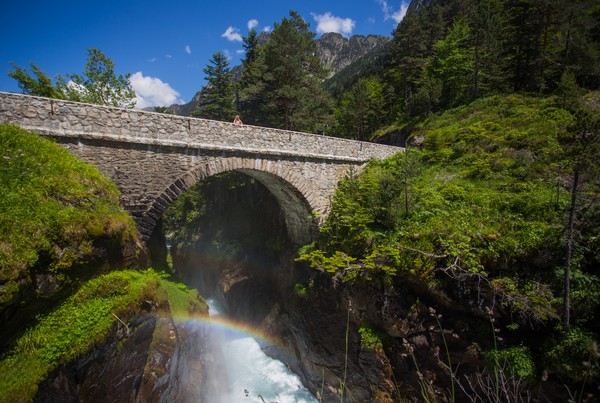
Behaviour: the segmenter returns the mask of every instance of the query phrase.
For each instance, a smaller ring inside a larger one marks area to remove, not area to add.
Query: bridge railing
[[[344,161],[365,162],[371,159],[382,159],[404,150],[402,148],[338,138],[283,130],[165,114],[87,104],[4,92],[0,92],[0,122],[14,124],[37,133],[56,136],[88,138],[135,143],[163,145],[167,146],[232,151],[242,150],[264,154],[271,154]]]

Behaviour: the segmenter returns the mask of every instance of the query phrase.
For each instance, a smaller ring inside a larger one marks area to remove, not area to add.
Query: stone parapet
[[[104,140],[209,150],[221,150],[229,152],[239,150],[260,154],[288,156],[363,163],[371,159],[382,159],[402,150],[401,148],[378,144],[305,133],[202,119],[135,110],[101,106],[11,93],[0,92],[0,122],[17,124],[26,129],[42,134],[57,136],[100,139]]]

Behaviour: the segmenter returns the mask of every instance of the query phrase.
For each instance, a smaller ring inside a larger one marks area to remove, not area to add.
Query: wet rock
[[[205,380],[206,376],[204,362],[212,360],[212,351],[207,342],[207,330],[194,325],[193,321],[176,323],[168,311],[163,310],[138,315],[129,322],[127,328],[121,324],[115,328],[105,342],[87,355],[57,369],[40,386],[34,402],[66,402],[97,401],[126,402],[201,402],[203,389],[209,388]]]

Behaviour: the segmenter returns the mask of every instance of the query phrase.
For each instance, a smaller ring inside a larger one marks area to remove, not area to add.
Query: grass
[[[46,378],[48,374],[62,364],[70,362],[84,355],[106,339],[115,325],[120,326],[121,320],[126,322],[136,314],[141,303],[149,300],[159,305],[168,307],[172,315],[183,316],[206,311],[206,307],[200,300],[196,291],[189,290],[182,285],[167,281],[163,275],[150,269],[146,271],[115,271],[89,281],[82,286],[78,292],[49,314],[39,319],[38,323],[25,332],[0,362],[0,401],[31,401],[35,395],[39,384]]]
[[[94,167],[79,160],[62,147],[52,142],[14,126],[0,125],[0,212],[0,283],[8,285],[0,291],[0,310],[3,304],[13,303],[21,286],[28,282],[29,272],[43,257],[44,269],[56,274],[66,273],[76,264],[89,258],[92,252],[94,241],[99,238],[115,238],[123,243],[134,237],[136,232],[133,220],[119,205],[119,192],[116,186]]]

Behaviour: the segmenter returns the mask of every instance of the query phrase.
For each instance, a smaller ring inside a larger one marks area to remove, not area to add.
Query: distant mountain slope
[[[334,80],[337,74],[344,71],[344,82],[354,74],[361,72],[370,64],[379,60],[383,51],[391,42],[391,38],[379,35],[355,35],[349,38],[345,38],[341,34],[333,33],[326,33],[320,38],[316,40],[317,46],[317,53],[322,63],[329,71],[329,81]],[[187,116],[199,108],[202,95],[202,88],[194,96],[191,101],[185,104],[175,104],[168,107],[167,112],[173,114]],[[242,71],[242,65],[232,67],[234,82],[240,79]],[[261,39],[259,43],[263,43],[267,40],[265,36],[261,34]],[[359,65],[352,69],[352,66],[359,61]]]
[[[388,60],[389,50],[392,45],[391,39],[372,49],[346,66],[324,82],[324,86],[325,90],[334,95],[334,96],[347,90],[361,77],[373,75],[382,74]]]
[[[360,35],[355,35],[349,38],[345,38],[341,34],[335,33],[327,33],[317,40],[317,53],[322,63],[329,71],[329,77],[331,77],[358,60],[366,54],[384,45],[389,42],[392,38],[379,35],[370,35],[366,36]]]

